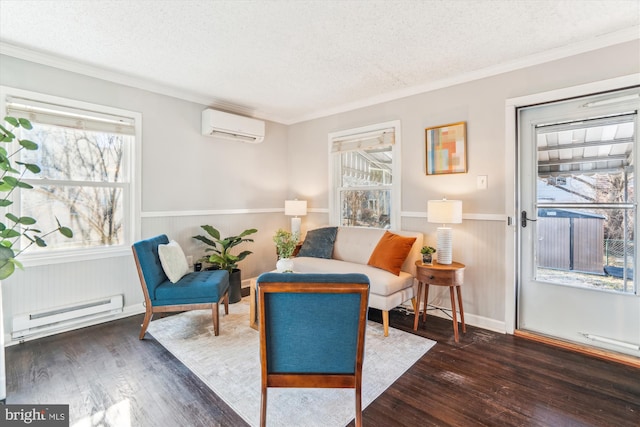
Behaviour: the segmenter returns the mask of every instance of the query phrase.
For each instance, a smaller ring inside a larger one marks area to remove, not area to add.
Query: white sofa
[[[417,285],[415,261],[421,259],[420,249],[423,245],[423,234],[418,232],[388,230],[395,234],[416,238],[408,255],[403,264],[399,275],[368,265],[369,258],[385,231],[381,229],[353,227],[338,227],[338,230],[331,259],[306,257],[294,257],[294,272],[307,273],[362,273],[368,276],[370,281],[370,291],[369,306],[381,310],[383,317],[384,335],[388,337],[389,317],[388,311],[411,299],[415,310],[415,298]]]

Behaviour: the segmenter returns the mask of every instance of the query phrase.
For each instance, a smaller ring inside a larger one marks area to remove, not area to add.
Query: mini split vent
[[[260,120],[215,110],[211,109],[206,109],[202,111],[202,134],[208,136],[251,143],[260,143],[264,140],[265,130],[265,122]]]

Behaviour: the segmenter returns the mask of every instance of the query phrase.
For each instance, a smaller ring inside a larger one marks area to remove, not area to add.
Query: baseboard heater
[[[122,312],[123,308],[123,295],[120,294],[109,297],[46,310],[39,311],[27,314],[18,315],[13,318],[12,339],[18,339],[25,338],[32,335],[60,329],[70,329],[72,326],[110,315]]]

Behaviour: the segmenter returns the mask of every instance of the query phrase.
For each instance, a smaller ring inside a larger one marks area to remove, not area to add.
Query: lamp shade
[[[285,200],[285,215],[290,216],[303,216],[307,214],[307,200]]]
[[[431,223],[447,224],[462,223],[462,201],[458,200],[449,200],[443,199],[441,200],[429,200],[427,210],[428,222]]]

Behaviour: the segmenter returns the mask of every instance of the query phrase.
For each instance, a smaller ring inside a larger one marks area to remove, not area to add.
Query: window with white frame
[[[394,121],[337,132],[329,134],[330,154],[330,175],[332,181],[330,191],[330,220],[332,224],[343,226],[354,226],[393,229],[399,228],[400,218],[400,176],[399,172],[400,152],[400,121]]]
[[[46,236],[48,255],[51,250],[71,255],[89,251],[97,252],[127,248],[132,244],[134,220],[132,177],[134,149],[140,118],[139,114],[91,104],[7,88],[3,88],[5,115],[29,119],[33,126],[31,130],[19,129],[21,139],[27,139],[38,144],[40,149],[32,151],[24,150],[19,151],[20,162],[39,164],[41,172],[37,174],[26,173],[22,179],[34,188],[20,193],[11,208],[17,216],[28,215],[36,218],[38,228],[44,232],[56,228],[57,221],[73,230],[74,236],[70,240],[57,233]],[[45,250],[33,245],[26,255]]]

